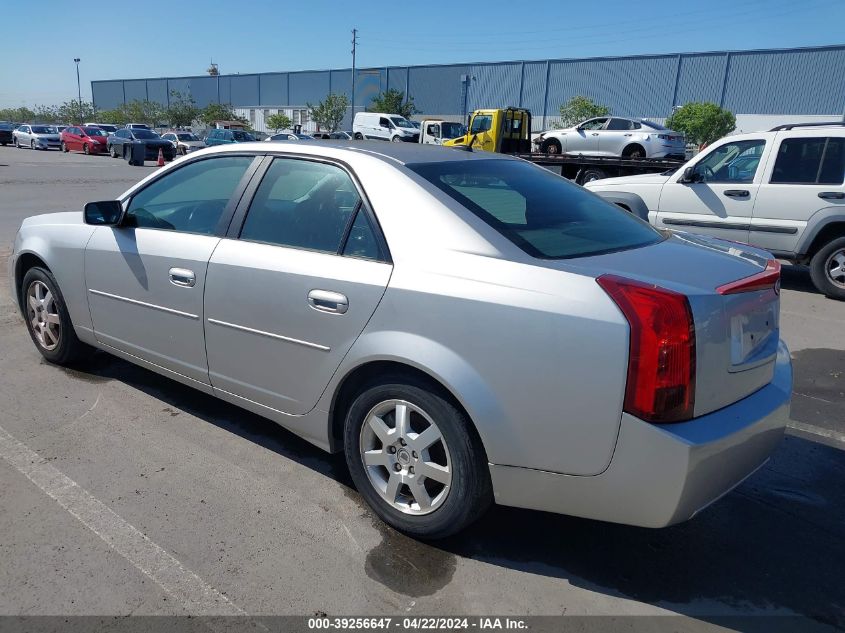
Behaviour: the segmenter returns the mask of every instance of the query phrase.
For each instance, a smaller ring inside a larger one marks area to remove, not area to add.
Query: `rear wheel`
[[[562,154],[562,148],[561,144],[558,140],[554,139],[548,139],[543,145],[543,152],[550,154]]]
[[[61,365],[71,364],[85,356],[92,349],[77,338],[61,292],[55,279],[49,271],[39,267],[33,267],[26,272],[23,279],[22,288],[23,298],[22,302],[28,331],[39,352],[49,361]]]
[[[845,300],[845,237],[839,237],[829,242],[818,251],[812,258],[810,262],[810,272],[812,280],[817,289],[828,297],[839,300]]]
[[[604,171],[600,169],[594,168],[590,168],[585,170],[582,176],[581,181],[581,185],[586,184],[590,182],[602,179],[607,177]]]
[[[355,133],[354,135],[354,139],[357,140],[363,140],[364,136],[360,133]]]
[[[61,150],[63,153],[67,153],[69,151],[65,142],[63,140],[61,143]]]
[[[117,158],[119,157],[114,145],[109,145],[108,148],[109,153],[112,158]]]
[[[628,158],[645,158],[646,154],[645,150],[642,146],[638,145],[628,145],[623,151],[623,157]]]
[[[35,150],[36,148],[34,139],[30,141],[30,148],[31,150]]]
[[[402,142],[402,138],[398,136],[394,136],[391,140],[392,142],[397,143]]]
[[[397,378],[367,387],[355,398],[346,415],[344,434],[344,449],[351,476],[358,490],[380,518],[393,527],[416,537],[433,539],[446,537],[459,531],[478,518],[492,502],[492,491],[486,457],[480,442],[466,417],[434,388],[410,378]]]

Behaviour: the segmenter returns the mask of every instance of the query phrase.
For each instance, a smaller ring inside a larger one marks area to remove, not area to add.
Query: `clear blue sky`
[[[781,48],[845,43],[845,0],[709,0],[700,3],[683,0],[519,1],[499,0],[465,3],[441,0],[381,3],[362,0],[308,0],[302,3],[261,0],[222,3],[215,0],[148,0],[142,3],[79,0],[69,12],[66,0],[43,0],[35,6],[6,7],[8,29],[0,39],[0,107],[59,103],[76,97],[76,78],[73,57],[79,57],[83,99],[90,100],[90,80],[203,74],[213,58],[223,74],[350,67],[351,28],[359,29],[358,66],[374,66],[683,52],[730,49]],[[69,25],[76,20],[80,25],[76,31]]]

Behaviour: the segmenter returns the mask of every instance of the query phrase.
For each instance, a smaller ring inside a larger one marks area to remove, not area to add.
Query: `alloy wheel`
[[[50,290],[43,282],[35,280],[29,287],[27,291],[27,315],[34,334],[38,342],[45,350],[52,351],[59,345],[61,337],[61,323],[55,299]]]
[[[382,402],[373,407],[366,416],[360,432],[360,457],[370,482],[379,495],[393,508],[405,514],[424,515],[432,513],[443,504],[450,490],[452,479],[452,471],[449,451],[442,433],[432,418],[419,407],[408,401],[391,399]]]
[[[845,289],[845,249],[840,249],[832,253],[828,258],[825,264],[825,269],[831,282],[840,288]]]

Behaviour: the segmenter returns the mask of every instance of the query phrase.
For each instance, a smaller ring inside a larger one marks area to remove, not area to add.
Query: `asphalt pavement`
[[[517,509],[496,508],[464,533],[435,545],[414,541],[387,528],[372,515],[352,486],[342,457],[325,453],[266,420],[101,352],[80,369],[66,369],[43,362],[30,340],[4,282],[0,292],[0,615],[409,614],[611,615],[617,627],[634,629],[637,619],[626,616],[683,615],[663,620],[666,630],[714,630],[731,627],[724,616],[802,616],[801,630],[845,628],[845,343],[845,306],[815,293],[805,270],[787,267],[783,280],[781,328],[794,357],[795,387],[791,429],[770,462],[737,489],[687,523],[662,530],[641,529]],[[0,266],[3,278],[12,240],[23,217],[42,212],[81,209],[85,201],[113,198],[156,167],[133,167],[110,157],[1,148],[0,153]],[[777,622],[800,622],[760,617],[761,630],[775,630]]]

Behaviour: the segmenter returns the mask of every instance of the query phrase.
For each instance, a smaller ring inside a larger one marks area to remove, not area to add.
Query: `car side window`
[[[338,253],[349,222],[361,199],[349,175],[338,166],[312,161],[282,158],[276,158],[264,176],[251,204],[239,238],[283,246],[332,253]]]
[[[599,118],[597,119],[589,120],[581,125],[580,128],[586,130],[599,130],[603,129],[608,119],[606,118]]]
[[[713,183],[752,183],[757,171],[765,144],[765,140],[744,140],[746,141],[729,142],[716,148],[695,165],[695,171],[702,182]]]
[[[167,174],[149,185],[132,197],[124,221],[126,226],[141,228],[151,228],[196,233],[213,234],[229,201],[248,168],[253,161],[253,157],[235,156],[223,156],[192,162]]]
[[[772,183],[841,185],[845,179],[845,138],[823,137],[800,137],[785,139],[781,142],[770,182]]]
[[[470,134],[476,134],[485,132],[491,129],[492,125],[492,115],[477,115],[472,120]]]
[[[376,260],[383,260],[380,246],[364,208],[360,206],[350,230],[345,244],[343,250],[343,255],[348,256]]]
[[[382,127],[389,128],[390,124],[387,118],[382,116],[379,120],[379,126]]]
[[[606,130],[628,130],[632,129],[631,121],[624,119],[612,118],[607,126]]]

